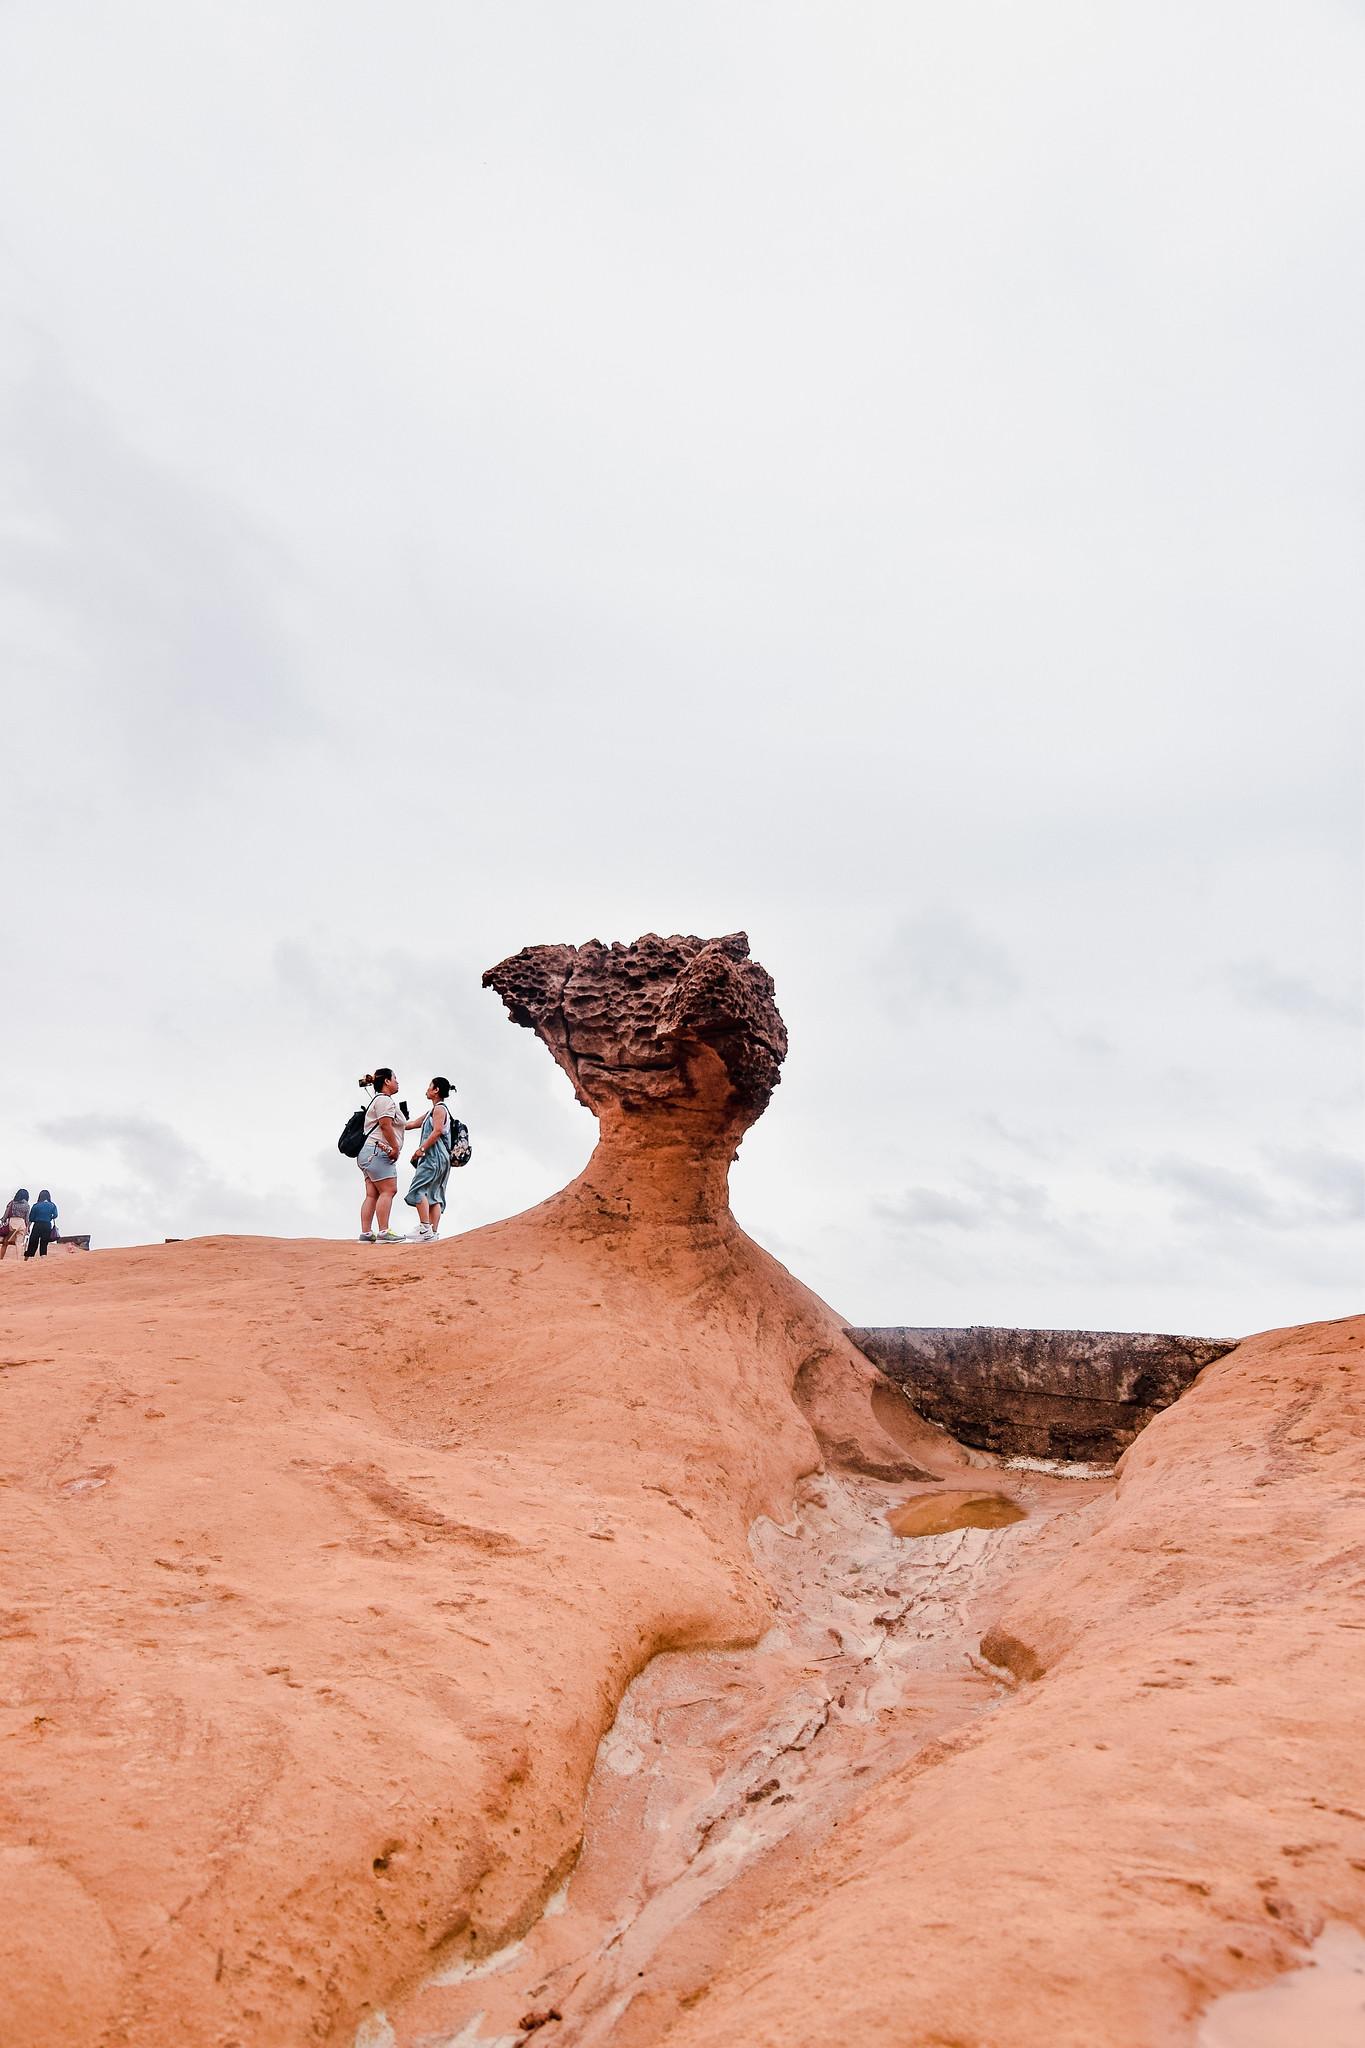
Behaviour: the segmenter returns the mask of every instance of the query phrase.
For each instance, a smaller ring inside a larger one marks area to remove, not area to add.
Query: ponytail
[[[363,1075],[358,1082],[359,1087],[373,1089],[375,1093],[381,1092],[385,1083],[393,1077],[393,1069],[384,1066],[376,1068],[372,1073]]]

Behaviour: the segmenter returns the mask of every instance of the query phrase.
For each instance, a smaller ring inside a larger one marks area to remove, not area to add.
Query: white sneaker
[[[427,1226],[421,1225],[409,1233],[406,1241],[412,1243],[428,1242],[432,1234]]]

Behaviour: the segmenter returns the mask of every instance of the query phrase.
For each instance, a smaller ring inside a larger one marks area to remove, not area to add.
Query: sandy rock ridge
[[[829,1310],[738,1230],[724,1197],[729,1156],[771,1088],[784,1039],[766,978],[736,940],[644,942],[636,965],[660,999],[649,1078],[622,1091],[601,1018],[594,1053],[575,1057],[604,1121],[600,1146],[581,1179],[538,1210],[430,1249],[212,1239],[5,1273],[0,1299],[3,1825],[0,1954],[7,2048],[254,2048],[349,2040],[362,2014],[443,1954],[483,1953],[530,1917],[574,1856],[593,1756],[630,1678],[662,1650],[755,1641],[769,1622],[768,1597],[746,1542],[755,1515],[786,1515],[799,1477],[821,1465],[820,1438],[872,1470],[911,1469],[907,1439],[944,1454],[935,1432],[901,1416],[894,1442],[872,1416],[874,1377]]]
[[[472,1982],[480,1996],[465,2048],[533,2038],[572,2048],[825,2048],[1227,2048],[1205,2017],[1210,2001],[1278,1982],[1290,2026],[1275,2048],[1328,2048],[1305,1959],[1314,1941],[1349,1956],[1365,1919],[1359,1704],[1365,1687],[1365,1318],[1246,1339],[1142,1432],[1110,1485],[1007,1473],[920,1422],[843,1338],[841,1321],[742,1233],[727,1207],[728,1161],[771,1091],[784,1038],[767,979],[735,936],[529,950],[489,972],[515,1018],[539,1032],[601,1122],[600,1144],[579,1180],[536,1210],[429,1250],[217,1239],[0,1272],[0,1925],[5,2048],[253,2048],[448,2043],[422,2015]],[[942,1477],[1017,1494],[1029,1519],[894,1548],[884,1509]],[[600,1931],[600,1957],[567,1952],[542,1910],[572,1873],[588,1882],[576,1925]],[[638,1826],[660,1863],[613,1855],[611,1828]]]
[[[1115,1490],[1081,1508],[1034,1571],[1013,1575],[981,1646],[1018,1680],[1009,1697],[855,1803],[803,1868],[800,1886],[735,1931],[722,1965],[653,2036],[676,2048],[815,2044],[835,2038],[889,2048],[970,2043],[972,2048],[1194,2048],[1212,2001],[1282,1977],[1297,1986],[1268,2030],[1215,2036],[1262,2048],[1340,2048],[1365,2035],[1365,1983],[1296,1970],[1318,1940],[1365,1935],[1365,1829],[1360,1718],[1365,1691],[1365,1318],[1268,1333],[1245,1341],[1150,1425],[1123,1458]],[[1333,2017],[1344,1994],[1355,2016],[1344,2033]]]

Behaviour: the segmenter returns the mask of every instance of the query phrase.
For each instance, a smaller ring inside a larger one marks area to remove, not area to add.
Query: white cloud
[[[1333,993],[1302,974],[1289,971],[1269,961],[1252,959],[1237,963],[1226,970],[1226,984],[1237,999],[1252,1010],[1279,1014],[1304,1023],[1323,1022],[1347,1026],[1359,1031],[1365,1023],[1365,1001],[1360,994]]]
[[[228,497],[133,450],[94,401],[74,385],[48,347],[15,379],[0,427],[12,501],[23,509],[4,549],[11,601],[10,657],[22,712],[55,698],[60,703],[65,765],[88,764],[147,801],[166,777],[196,786],[217,776],[224,760],[258,759],[318,731],[319,711],[306,703],[284,616],[291,576],[278,551]]]
[[[1266,1149],[1266,1157],[1274,1169],[1310,1195],[1324,1220],[1350,1221],[1365,1217],[1365,1158],[1322,1147],[1271,1146]]]
[[[1324,1148],[1269,1146],[1261,1154],[1280,1178],[1271,1181],[1258,1171],[1168,1155],[1148,1168],[1150,1180],[1178,1196],[1176,1220],[1201,1229],[1240,1230],[1245,1226],[1317,1236],[1365,1219],[1365,1162]]]
[[[218,1172],[207,1157],[171,1126],[151,1120],[92,1113],[78,1117],[49,1119],[40,1128],[46,1151],[57,1153],[49,1172],[57,1189],[64,1227],[75,1233],[127,1236],[151,1240],[228,1231],[268,1234],[278,1225],[280,1189],[238,1185]]]
[[[1046,1185],[977,1165],[964,1167],[962,1183],[955,1192],[916,1186],[875,1205],[879,1213],[896,1227],[925,1228],[945,1227],[969,1230],[997,1228],[1035,1232],[1060,1228]]]
[[[899,922],[878,968],[883,997],[894,1012],[939,1008],[955,1011],[997,1009],[1013,1001],[1022,986],[1021,976],[1007,949],[959,911],[929,910]]]

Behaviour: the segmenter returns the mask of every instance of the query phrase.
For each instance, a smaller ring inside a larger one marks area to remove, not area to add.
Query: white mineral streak
[[[371,2014],[362,2021],[355,2036],[354,2048],[394,2048],[395,2036],[383,2010]]]
[[[477,1961],[459,1961],[443,1966],[431,1976],[430,1981],[435,1984],[447,1985],[478,1980],[497,1973],[510,1965],[521,1953],[525,1945],[524,1940],[517,1940]]]
[[[1115,1476],[1116,1465],[1105,1463],[1046,1459],[1020,1455],[1007,1457],[1000,1461],[1006,1469],[1041,1473],[1058,1477],[1087,1480],[1106,1479]]]
[[[798,1511],[786,1526],[761,1517],[751,1532],[751,1549],[776,1602],[776,1621],[753,1649],[659,1655],[632,1683],[598,1749],[578,1866],[523,1938],[478,1963],[449,1965],[433,1975],[406,2011],[401,2041],[439,2042],[445,2048],[497,2048],[525,2037],[506,2030],[529,2011],[555,2011],[554,2048],[601,2048],[650,1981],[671,1939],[755,1863],[806,1829],[819,1828],[847,1797],[850,1776],[868,1789],[939,1730],[945,1710],[954,1725],[1003,1698],[1002,1684],[975,1657],[980,1631],[969,1609],[985,1583],[1033,1541],[1047,1514],[998,1530],[965,1529],[908,1543],[892,1534],[885,1515],[906,1489],[874,1481],[821,1475],[805,1484]],[[482,1979],[463,2008],[459,1988]]]

